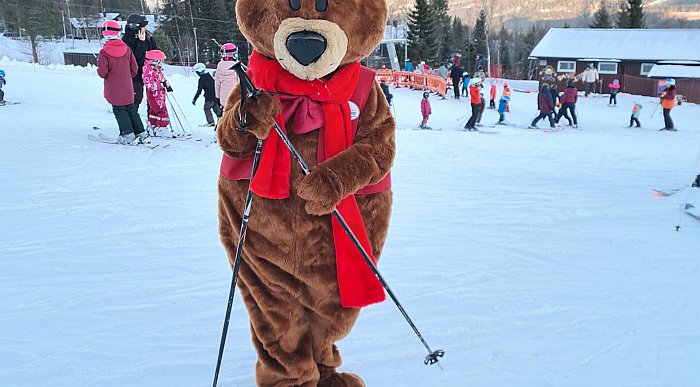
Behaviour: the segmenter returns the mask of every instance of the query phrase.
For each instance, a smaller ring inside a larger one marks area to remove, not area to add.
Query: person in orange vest
[[[495,80],[491,80],[490,95],[490,104],[489,108],[491,109],[495,109],[496,107],[495,101],[496,99],[497,89],[496,82]]]
[[[673,120],[671,118],[670,113],[676,103],[676,93],[675,80],[672,78],[668,78],[666,81],[666,88],[661,97],[660,102],[663,108],[663,112],[665,127],[661,130],[670,130],[675,131],[677,130],[674,126]]]
[[[503,85],[502,97],[508,96],[510,101],[511,95],[511,89],[509,88],[509,84],[506,82],[504,82]],[[509,105],[509,101],[506,106],[506,112],[510,112]]]
[[[480,113],[481,103],[481,95],[480,91],[481,87],[481,80],[478,78],[473,78],[470,85],[469,90],[471,109],[472,114],[465,126],[466,130],[473,131],[477,130],[475,126],[477,120]]]

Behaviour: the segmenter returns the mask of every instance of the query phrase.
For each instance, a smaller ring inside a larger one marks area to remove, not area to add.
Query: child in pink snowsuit
[[[169,84],[165,78],[162,71],[162,61],[166,56],[159,50],[152,50],[147,53],[143,69],[143,82],[146,90],[148,105],[148,119],[149,123],[152,128],[163,128],[169,125],[170,121],[166,105],[166,91],[173,91]]]
[[[429,93],[424,91],[423,95],[423,99],[421,101],[421,111],[423,119],[420,126],[421,129],[428,129],[427,124],[429,116],[431,113],[431,107],[430,103],[428,99],[429,97]]]

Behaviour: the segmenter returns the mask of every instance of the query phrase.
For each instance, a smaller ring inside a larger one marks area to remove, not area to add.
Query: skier
[[[411,74],[414,70],[413,66],[410,60],[406,58],[404,66],[404,71],[407,72],[411,72]]]
[[[551,94],[549,88],[550,87],[543,83],[541,90],[538,95],[538,108],[540,112],[539,116],[534,119],[529,128],[532,129],[537,129],[537,122],[542,119],[548,118],[552,129],[555,129],[555,124],[552,113],[554,105]]]
[[[506,110],[508,102],[509,102],[510,98],[509,96],[502,96],[499,102],[498,112],[499,114],[499,120],[497,124],[505,125],[506,123],[505,118],[505,114],[504,114]]]
[[[462,76],[462,95],[466,97],[467,96],[469,96],[469,87],[471,83],[471,79],[469,73],[465,71]]]
[[[599,79],[599,74],[593,63],[590,63],[587,68],[582,74],[582,78],[585,84],[585,97],[588,97],[590,94],[595,93],[595,84]]]
[[[195,104],[203,90],[205,102],[203,108],[207,122],[206,126],[215,127],[216,125],[212,113],[212,109],[217,117],[221,119],[222,111],[216,99],[214,80],[210,74],[206,70],[205,64],[198,63],[193,66],[192,70],[199,76],[198,89],[192,101],[193,106]]]
[[[442,79],[447,80],[448,76],[448,70],[446,65],[445,64],[441,64],[437,71],[437,75],[442,78]]]
[[[486,101],[485,99],[483,90],[480,90],[480,102],[479,113],[477,117],[475,126],[480,126],[478,127],[484,126],[480,124],[484,111],[485,113],[486,105]]]
[[[560,106],[560,94],[559,96],[558,88],[556,84],[552,84],[550,87],[549,91],[552,97],[553,103],[554,104],[553,111],[553,115],[556,117],[558,113],[556,108]]]
[[[460,99],[460,80],[465,73],[463,69],[459,63],[455,63],[450,70],[450,77],[452,81],[454,91],[455,99]]]
[[[429,98],[429,92],[424,92],[423,94],[423,98],[421,101],[421,109],[422,119],[423,117],[420,127],[422,129],[429,129],[431,128],[427,126],[428,119],[432,112],[430,103]]]
[[[137,62],[131,50],[119,37],[121,26],[117,21],[109,20],[102,24],[102,34],[106,41],[98,56],[98,65],[97,72],[100,77],[104,79],[104,97],[112,106],[112,110],[118,124],[120,132],[116,142],[120,144],[133,144],[137,139],[141,143],[148,143],[144,127],[134,103],[134,96],[132,79],[138,72]]]
[[[227,43],[221,46],[220,51],[221,61],[218,63],[215,75],[215,92],[217,103],[220,107],[227,102],[231,90],[238,84],[239,80],[235,71],[231,69],[236,60],[238,62],[238,48],[232,43]]]
[[[481,106],[481,98],[480,89],[481,83],[478,78],[472,79],[469,87],[469,91],[471,107],[471,112],[472,114],[465,126],[465,129],[472,131],[476,130],[475,125],[479,115]]]
[[[620,87],[619,80],[615,79],[612,83],[607,86],[610,88],[610,92],[609,105],[612,106],[616,106],[617,104],[617,94],[619,91]]]
[[[570,79],[567,82],[567,86],[561,98],[560,97],[561,106],[555,120],[555,122],[557,125],[562,117],[566,118],[569,123],[569,126],[578,127],[577,122],[577,118],[575,110],[578,96],[578,91],[574,84],[574,80]],[[568,112],[570,112],[572,117],[569,117]]]
[[[506,110],[506,112],[510,112],[509,105],[510,100],[511,96],[511,89],[509,88],[509,84],[506,82],[503,83],[502,97],[506,96],[509,97],[508,100]]]
[[[380,83],[380,86],[384,94],[387,101],[390,106],[392,105],[393,95],[389,89],[389,85],[385,82],[387,81],[383,79]]]
[[[634,103],[632,114],[630,118],[630,122],[628,127],[632,127],[634,122],[635,124],[636,122],[636,127],[641,127],[641,122],[640,124],[639,118],[641,114],[641,110],[643,107],[639,102],[635,100]]]
[[[663,108],[663,114],[664,118],[665,126],[662,130],[670,130],[674,131],[677,130],[674,126],[674,124],[670,114],[676,103],[676,94],[675,79],[669,77],[666,81],[666,87],[661,97],[660,102]]]
[[[166,80],[162,70],[163,61],[167,58],[161,50],[151,50],[146,53],[142,79],[146,90],[147,98],[148,121],[154,135],[159,129],[164,128],[170,125],[170,120],[166,104],[167,92],[172,92],[172,88]]]
[[[477,55],[476,57],[474,69],[475,69],[475,72],[482,71],[486,66],[486,61],[481,55]]]
[[[493,80],[489,83],[491,84],[490,91],[490,104],[489,108],[491,109],[495,109],[496,107],[495,101],[496,99],[497,89],[496,82],[497,81]]]
[[[146,59],[145,55],[149,51],[158,49],[156,42],[146,28],[148,21],[145,16],[137,14],[132,14],[128,16],[124,34],[122,39],[131,50],[136,59],[138,68],[138,72],[133,79],[133,85],[135,96],[134,104],[138,110],[143,98],[144,86],[142,76],[142,69]]]
[[[0,106],[2,106],[6,104],[5,100],[4,99],[4,92],[2,89],[3,85],[7,84],[6,83],[5,77],[6,75],[4,71],[5,70],[0,70]]]

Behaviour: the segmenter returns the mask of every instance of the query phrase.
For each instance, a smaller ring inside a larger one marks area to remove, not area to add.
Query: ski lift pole
[[[437,350],[433,351],[416,326],[372,260],[370,256],[361,244],[348,225],[338,210],[334,208],[331,215],[337,220],[378,280],[381,284],[414,332],[428,352],[428,354],[424,360],[425,365],[437,364],[442,369],[441,365],[438,363],[440,358],[444,356],[444,350]],[[277,133],[301,168],[306,176],[312,172],[301,156],[277,122],[273,120],[274,128]],[[244,71],[239,71],[239,78],[243,85],[245,84],[247,89],[254,90],[254,94],[261,92],[255,88],[247,75]]]

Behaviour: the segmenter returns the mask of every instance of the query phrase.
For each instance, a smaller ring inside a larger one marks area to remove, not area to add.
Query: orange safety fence
[[[421,74],[402,71],[395,71],[382,69],[376,71],[376,78],[379,82],[383,80],[389,83],[393,84],[397,87],[407,87],[419,90],[428,90],[444,96],[446,93],[448,85],[448,81],[438,76]]]

